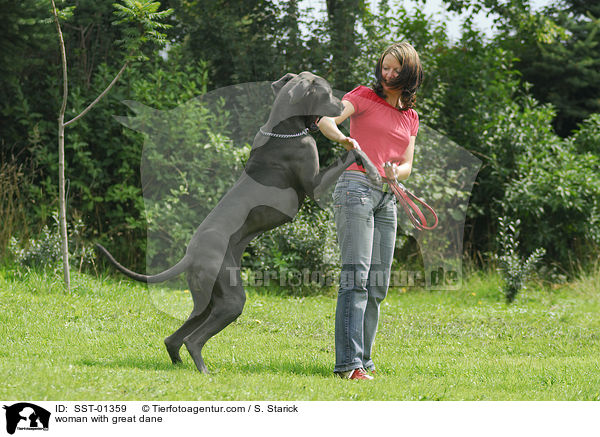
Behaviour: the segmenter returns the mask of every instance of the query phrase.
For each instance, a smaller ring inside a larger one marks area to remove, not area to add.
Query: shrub
[[[19,165],[14,162],[3,162],[0,168],[0,215],[3,223],[0,229],[0,258],[4,254],[11,237],[18,231],[23,235],[27,235],[27,223],[24,203],[21,194],[21,188],[23,184],[30,183],[22,165]]]
[[[500,261],[500,269],[503,279],[503,284],[501,291],[507,302],[512,303],[516,296],[524,287],[524,283],[532,273],[535,266],[542,258],[545,253],[545,248],[538,248],[524,260],[519,253],[519,230],[520,220],[513,221],[501,216],[499,219],[498,244],[501,249],[502,254],[496,258]]]
[[[127,102],[136,115],[118,119],[130,129],[124,130],[124,136],[133,139],[139,137],[141,132],[146,135],[141,156],[141,183],[147,222],[147,248],[146,265],[153,272],[162,270],[175,264],[182,256],[195,230],[233,185],[242,172],[250,151],[250,146],[242,141],[233,141],[232,130],[239,137],[239,117],[232,116],[230,112],[234,106],[234,90],[206,94],[205,84],[194,85],[192,77],[201,76],[203,65],[199,65],[197,70],[190,67],[179,69],[171,65],[147,75],[147,79],[138,79],[133,86],[133,95],[143,103]],[[155,88],[158,82],[167,92],[157,94]],[[122,191],[117,185],[108,191],[117,194]],[[185,82],[188,88],[180,89]],[[168,62],[174,63],[176,58]]]
[[[62,268],[62,251],[61,240],[58,221],[58,214],[54,212],[53,216],[54,224],[50,228],[47,224],[43,227],[41,233],[35,238],[28,239],[24,242],[20,242],[16,237],[12,237],[9,244],[9,249],[18,264],[27,269],[31,268],[35,268],[52,271],[56,273],[60,272]],[[84,242],[83,235],[84,225],[80,218],[73,225],[68,231],[72,251],[69,255],[69,261],[72,266],[78,266],[80,271],[85,267],[94,266],[94,260],[95,254],[93,248]]]
[[[592,114],[592,115],[581,123],[571,138],[576,149],[580,153],[587,153],[589,152],[595,154],[596,156],[600,155],[600,113]]]
[[[543,142],[531,144],[516,158],[515,175],[505,186],[506,193],[502,205],[508,215],[522,219],[522,244],[524,251],[532,251],[539,246],[547,248],[549,259],[574,272],[580,264],[593,263],[597,258],[598,249],[600,245],[600,175],[597,170],[600,166],[600,157],[590,152],[580,152],[577,148],[583,134],[591,138],[595,135],[600,135],[600,131],[594,133],[591,123],[586,125],[570,139],[564,140],[557,137]]]
[[[242,266],[247,277],[274,278],[271,282],[263,281],[255,285],[278,286],[285,288],[287,292],[297,293],[302,292],[320,292],[319,286],[327,287],[337,283],[340,270],[338,246],[336,240],[336,232],[331,212],[317,208],[312,202],[307,201],[293,221],[265,233],[251,242],[242,260]]]

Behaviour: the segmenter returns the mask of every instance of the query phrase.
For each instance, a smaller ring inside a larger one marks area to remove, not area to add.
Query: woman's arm
[[[396,163],[390,163],[393,165],[384,165],[384,170],[387,178],[391,179],[394,178],[401,181],[408,179],[411,173],[414,154],[415,136],[411,136],[410,139],[409,144],[403,156],[402,160]]]
[[[321,132],[329,139],[333,141],[338,142],[344,146],[346,150],[351,150],[355,148],[355,142],[350,138],[344,135],[337,126],[345,120],[355,112],[354,106],[348,100],[341,100],[344,108],[341,115],[336,117],[322,117],[318,123],[318,126]]]

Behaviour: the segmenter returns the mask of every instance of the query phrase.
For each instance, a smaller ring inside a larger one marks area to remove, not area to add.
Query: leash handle
[[[438,217],[434,209],[422,199],[418,197],[408,190],[405,186],[394,179],[393,180],[385,178],[385,179],[398,201],[402,206],[415,228],[419,230],[431,230],[436,228],[439,222]],[[415,201],[419,203],[431,213],[434,219],[434,223],[429,225],[425,216]]]

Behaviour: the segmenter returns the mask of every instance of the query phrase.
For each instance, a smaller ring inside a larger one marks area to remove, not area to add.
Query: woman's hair
[[[390,88],[397,90],[403,90],[400,99],[402,106],[401,110],[406,110],[414,107],[416,99],[416,92],[423,80],[423,71],[418,53],[411,44],[404,42],[399,43],[395,43],[387,47],[377,62],[375,70],[376,81],[373,86],[375,93],[384,99],[386,96],[382,84],[382,66],[384,58],[389,54],[393,55],[398,61],[401,67],[398,76],[392,81],[387,84]]]

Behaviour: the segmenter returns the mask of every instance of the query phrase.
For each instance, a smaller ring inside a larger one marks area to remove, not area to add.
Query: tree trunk
[[[356,35],[355,26],[357,15],[359,14],[360,4],[360,0],[327,0],[327,10],[331,41],[331,46],[333,83],[333,87],[337,89],[348,91],[357,85],[352,79],[353,64],[356,58],[360,55],[360,51],[356,44]]]
[[[59,36],[62,62],[63,72],[63,99],[58,119],[58,141],[59,163],[59,224],[61,235],[63,264],[63,268],[65,284],[65,291],[70,292],[70,272],[69,263],[68,240],[66,217],[65,180],[64,136],[64,116],[66,107],[68,92],[68,83],[66,55],[64,41],[54,0],[51,0],[57,31]]]
[[[70,290],[70,271],[68,245],[68,237],[66,219],[65,177],[65,168],[64,145],[64,114],[60,115],[58,125],[59,123],[59,222],[61,237],[63,265],[63,269],[65,284],[65,289],[68,293]]]

